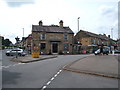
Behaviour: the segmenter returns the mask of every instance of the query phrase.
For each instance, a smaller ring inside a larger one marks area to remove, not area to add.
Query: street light
[[[79,21],[80,17],[78,17],[78,33],[79,31]]]
[[[113,40],[113,28],[111,28],[111,37]]]

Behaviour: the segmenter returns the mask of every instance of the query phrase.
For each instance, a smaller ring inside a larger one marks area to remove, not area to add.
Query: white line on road
[[[12,67],[19,65],[26,64],[24,63],[17,63],[19,64],[15,64],[6,66],[0,66],[3,68],[8,68],[14,66]]]
[[[42,86],[44,87],[40,90],[43,90],[48,86]]]
[[[42,87],[42,90],[45,90],[43,89],[47,88],[48,85],[60,74],[61,71],[62,73],[62,70],[59,70],[51,79],[47,82],[45,86]]]
[[[46,84],[48,85],[52,82],[50,81]]]
[[[52,76],[51,81],[54,80],[54,76],[53,78]]]

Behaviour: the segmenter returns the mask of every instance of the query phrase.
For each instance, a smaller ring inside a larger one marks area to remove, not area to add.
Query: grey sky
[[[13,38],[18,36],[18,37],[22,38],[23,34],[23,29],[21,28],[24,28],[25,37],[26,36],[31,33],[32,25],[33,24],[37,25],[40,19],[41,20],[43,21],[43,25],[50,25],[52,24],[59,25],[59,21],[62,20],[63,20],[64,24],[64,26],[68,26],[72,29],[74,33],[77,33],[78,32],[77,23],[77,18],[80,17],[79,22],[79,28],[84,30],[99,34],[103,34],[104,33],[108,35],[111,35],[111,28],[113,28],[113,38],[116,39],[118,38],[118,0],[74,0],[4,0],[0,1],[0,12],[1,10],[0,19],[0,31],[0,35],[7,37],[5,38],[10,38],[15,44],[15,39]]]

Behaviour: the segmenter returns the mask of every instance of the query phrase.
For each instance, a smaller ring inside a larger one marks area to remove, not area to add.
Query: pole
[[[80,17],[78,17],[78,33],[79,31],[79,21]]]
[[[24,36],[24,27],[23,29],[23,38]]]
[[[113,40],[113,28],[111,28],[111,37]]]
[[[24,27],[23,30],[23,51],[24,49],[24,38],[25,40],[24,35]]]
[[[79,34],[78,34],[78,38],[77,45],[78,43],[77,47],[77,51],[79,54]],[[79,33],[79,21],[80,17],[78,17],[77,21],[78,19],[78,31]]]

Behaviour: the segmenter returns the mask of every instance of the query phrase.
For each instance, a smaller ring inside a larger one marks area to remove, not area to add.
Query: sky
[[[118,39],[118,4],[119,0],[0,0],[0,35],[10,39],[14,44],[16,42],[14,38],[18,36],[20,39],[21,40],[23,36],[23,30],[24,32],[24,37],[27,37],[30,33],[31,35],[32,25],[38,25],[38,23],[41,19],[43,23],[43,25],[50,25],[54,24],[55,25],[59,25],[59,21],[62,20],[63,20],[64,24],[62,25],[67,26],[69,26],[74,33],[76,34],[78,31],[78,17],[80,17],[79,20],[79,29],[87,31],[98,34],[102,34],[111,35],[111,38],[116,39]],[[24,31],[23,29],[24,27]]]

